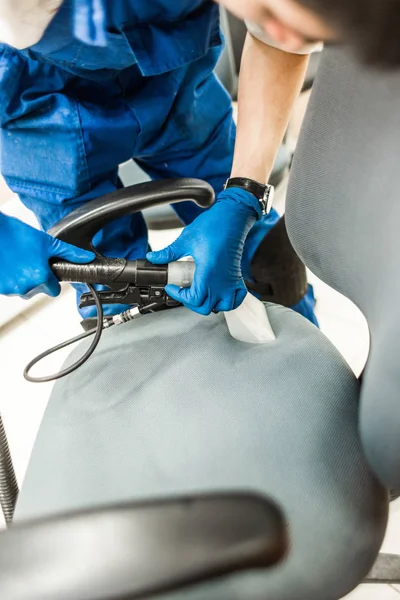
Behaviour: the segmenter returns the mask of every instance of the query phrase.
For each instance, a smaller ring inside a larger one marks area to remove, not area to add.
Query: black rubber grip
[[[121,275],[124,271],[127,265],[127,261],[123,259],[100,258],[88,264],[76,264],[60,260],[56,260],[51,263],[51,268],[59,281],[78,283],[101,284],[110,284],[120,279]],[[135,283],[135,280],[129,283]],[[135,272],[132,269],[132,274]]]

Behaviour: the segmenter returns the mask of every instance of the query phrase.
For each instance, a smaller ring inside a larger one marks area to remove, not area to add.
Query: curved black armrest
[[[88,202],[69,214],[52,228],[48,231],[52,236],[79,247],[90,250],[93,237],[108,223],[119,218],[156,206],[190,200],[196,202],[199,206],[206,208],[212,205],[214,201],[214,191],[210,185],[203,181],[195,179],[167,179],[158,181],[147,182],[120,189],[107,195]]]
[[[286,529],[284,519],[279,509],[267,499],[256,494],[228,494],[191,497],[122,506],[69,515],[14,526],[0,536],[0,597],[9,600],[138,600],[239,571],[267,568],[282,559],[287,549]]]

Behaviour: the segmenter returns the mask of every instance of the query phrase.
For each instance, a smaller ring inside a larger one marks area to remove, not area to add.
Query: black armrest
[[[280,510],[267,499],[256,494],[227,494],[191,497],[122,506],[62,516],[41,521],[16,525],[0,535],[0,597],[9,600],[136,600],[244,570],[266,568],[277,563],[286,554],[287,542],[285,522]]]
[[[167,179],[142,183],[118,190],[114,192],[86,203],[69,214],[54,226],[49,232],[52,236],[82,248],[91,249],[91,243],[95,234],[103,228],[107,223],[127,215],[142,211],[147,208],[189,200],[196,202],[199,206],[206,208],[212,205],[215,198],[214,191],[208,183],[195,179],[184,178],[180,179]]]

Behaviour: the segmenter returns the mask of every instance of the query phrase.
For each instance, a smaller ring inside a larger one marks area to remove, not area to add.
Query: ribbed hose
[[[12,522],[16,503],[19,491],[8,442],[1,414],[0,415],[0,504],[8,527]]]

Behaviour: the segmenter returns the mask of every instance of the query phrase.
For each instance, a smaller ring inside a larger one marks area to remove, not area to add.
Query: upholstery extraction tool
[[[95,350],[105,329],[137,319],[143,315],[179,306],[180,304],[168,296],[164,289],[167,284],[173,284],[183,288],[192,284],[196,264],[188,259],[166,265],[155,265],[144,259],[131,261],[119,258],[108,258],[101,255],[93,245],[94,236],[111,221],[159,205],[191,200],[203,208],[209,208],[214,202],[214,191],[207,183],[196,179],[172,179],[139,184],[125,188],[89,202],[68,215],[49,231],[50,235],[70,244],[93,251],[97,258],[90,264],[74,264],[58,259],[53,261],[51,267],[60,282],[85,283],[90,291],[81,296],[80,308],[97,306],[97,319],[86,319],[82,324],[85,332],[44,352],[31,361],[24,370],[24,377],[31,382],[47,382],[62,378],[71,373],[85,363]],[[231,336],[241,341],[256,344],[272,342],[275,338],[264,305],[253,295],[249,293],[240,307],[225,314]],[[54,375],[42,377],[32,377],[29,372],[41,360],[53,353],[92,335],[94,339],[87,351],[77,362]],[[257,283],[257,279],[247,286],[255,293],[259,292],[261,299],[290,305],[301,298],[285,297],[282,281],[286,281],[290,274],[287,270],[282,278],[282,269],[277,269],[280,274],[276,280],[269,272],[270,282]],[[128,310],[113,316],[104,316],[103,305],[129,305]],[[271,254],[266,246],[260,262],[260,254],[257,250],[253,272],[265,275],[263,268],[257,270],[257,264],[263,262],[265,255]],[[306,275],[297,277],[297,263],[292,271],[301,282],[299,289],[304,296],[307,284]],[[274,255],[267,257],[270,263],[274,264]],[[289,288],[293,290],[293,286],[289,281]],[[95,289],[100,284],[101,290]]]

